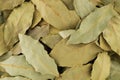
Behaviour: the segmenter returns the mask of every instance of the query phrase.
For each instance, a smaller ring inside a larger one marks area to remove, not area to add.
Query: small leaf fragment
[[[33,29],[28,32],[28,36],[29,35],[33,38],[37,40],[38,40],[43,37],[47,35],[49,32],[49,25],[45,25],[43,26],[37,26]]]
[[[33,20],[31,28],[33,28],[40,22],[42,17],[41,16],[41,15],[38,10],[35,10],[33,18]]]
[[[59,32],[59,35],[64,39],[68,37],[74,32],[76,31],[72,29],[68,29],[70,30],[64,30]]]
[[[101,52],[103,53],[99,53],[96,60],[95,61],[93,65],[92,74],[91,79],[94,80],[107,80],[105,79],[109,76],[110,72],[110,67],[111,65],[110,58],[107,52]]]
[[[96,45],[97,45],[101,48],[106,51],[111,51],[111,48],[108,44],[103,37],[103,35],[100,35],[99,40],[96,41]]]
[[[94,41],[107,26],[107,24],[112,17],[116,15],[116,13],[113,8],[113,5],[111,4],[108,5],[101,8],[96,9],[96,10],[86,17],[82,22],[79,29],[71,35],[69,40],[68,41],[69,44],[75,44],[84,43],[88,43]]]
[[[29,63],[30,64],[34,67],[36,71],[41,73],[42,74],[50,74],[55,76],[59,76],[59,74],[57,70],[57,65],[56,65],[54,60],[48,55],[46,50],[44,48],[42,44],[41,44],[36,40],[35,40],[29,36],[20,34],[19,36],[21,49],[22,49],[22,53],[25,55],[26,59]]]

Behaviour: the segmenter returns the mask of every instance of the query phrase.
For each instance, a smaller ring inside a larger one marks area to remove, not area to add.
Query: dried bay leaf
[[[63,2],[67,7],[68,9],[73,10],[74,10],[73,1],[75,0],[62,0],[60,1],[64,1]]]
[[[18,43],[9,51],[11,51],[13,55],[17,55],[21,53],[22,53],[22,51],[19,43]]]
[[[50,24],[54,27],[58,29],[66,29],[75,28],[76,25],[80,19],[79,18],[75,12],[76,11],[69,11],[66,7],[62,2],[61,0],[32,0],[32,2],[36,5],[37,9],[38,10],[45,21]]]
[[[55,76],[59,76],[59,74],[57,70],[57,65],[56,65],[54,60],[47,54],[47,50],[46,52],[45,50],[42,44],[41,44],[36,40],[33,39],[29,36],[24,35],[20,34],[19,36],[21,49],[22,49],[22,53],[25,55],[26,59],[29,63],[30,64],[34,67],[36,71],[41,73],[42,74],[50,74]]]
[[[58,65],[61,66],[72,67],[78,65],[82,65],[87,63],[92,60],[97,56],[98,52],[99,52],[103,51],[97,46],[96,45],[95,43],[90,43],[85,45],[85,44],[76,45],[66,44],[68,39],[64,39],[62,40],[58,43],[57,43],[53,49],[50,54],[51,57],[54,58]]]
[[[108,78],[106,79],[109,80],[119,80],[120,78],[120,56],[119,56],[115,54],[114,53],[111,57],[111,65],[110,74]]]
[[[110,58],[107,52],[101,52],[103,53],[99,53],[96,60],[95,61],[93,65],[92,73],[91,78],[93,80],[107,80],[105,79],[109,76],[110,72],[110,64],[111,66]]]
[[[96,41],[96,45],[97,45],[101,48],[106,51],[111,51],[111,48],[108,44],[103,37],[103,35],[100,35],[99,40]]]
[[[34,5],[31,3],[26,2],[24,3],[19,7],[14,9],[11,13],[8,19],[7,20],[6,24],[5,25],[4,33],[4,37],[5,43],[8,45],[6,46],[12,47],[18,40],[18,35],[19,33],[24,34],[26,31],[31,25],[33,15],[34,9]]]
[[[69,41],[68,39],[68,43],[72,44],[87,43],[94,41],[107,26],[107,24],[110,20],[112,17],[116,15],[116,13],[113,8],[113,5],[110,4],[101,8],[96,9],[96,10],[86,17],[82,22],[79,29],[71,35]]]
[[[40,80],[38,79],[43,80],[45,80],[47,79],[52,77],[50,75],[49,77],[47,76],[46,75],[46,79],[45,78],[45,77],[40,74],[41,73],[35,72],[35,71],[33,67],[29,64],[28,63],[23,55],[20,56],[12,56],[6,60],[2,62],[0,62],[0,66],[2,66],[6,71],[7,72],[12,76],[18,76],[18,75],[26,77],[33,80]]]
[[[120,0],[115,0],[115,9],[120,15]]]
[[[10,77],[0,78],[0,80],[32,80],[27,78],[26,78],[18,76],[16,77]]]
[[[46,36],[41,39],[41,41],[52,49],[53,49],[56,44],[62,39],[60,35],[56,34],[50,34]]]
[[[33,28],[40,22],[42,17],[41,16],[41,15],[38,10],[35,10],[33,18],[33,22],[31,28]]]
[[[86,65],[85,65],[81,67],[79,66],[73,67],[67,70],[62,74],[61,73],[61,77],[60,80],[90,80],[90,71],[92,66],[90,65],[92,64],[88,64]],[[59,80],[59,79],[60,78],[56,79]]]
[[[3,10],[8,10],[12,9],[17,6],[23,3],[25,1],[23,0],[0,0],[0,11]]]
[[[109,21],[108,26],[103,32],[103,36],[107,42],[110,46],[113,51],[115,51],[119,56],[120,54],[120,47],[119,49],[120,45],[119,41],[120,39],[120,16],[119,15],[114,17],[110,20],[112,21]]]
[[[4,53],[8,51],[8,49],[4,41],[4,31],[3,27],[4,29],[4,25],[3,23],[0,27],[0,56],[4,54]]]
[[[41,26],[37,26],[33,29],[28,32],[28,36],[29,35],[33,38],[37,40],[38,40],[43,37],[47,35],[49,32],[49,26],[50,28],[49,24],[45,25],[44,25],[40,27]]]
[[[77,13],[81,18],[83,18],[93,11],[96,7],[93,3],[92,5],[92,2],[89,0],[74,0],[74,6]]]

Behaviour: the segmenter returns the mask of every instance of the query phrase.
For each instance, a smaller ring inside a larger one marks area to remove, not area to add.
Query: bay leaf
[[[34,5],[31,3],[26,2],[24,3],[19,7],[14,9],[11,13],[9,17],[6,22],[4,30],[4,38],[6,45],[10,47],[11,48],[18,40],[18,35],[19,33],[24,34],[29,27],[30,27],[32,20],[34,9]]]
[[[114,4],[115,2],[115,9],[120,15],[120,0],[115,0]]]
[[[62,39],[60,35],[56,34],[52,34],[54,35],[50,34],[46,36],[41,39],[41,41],[52,49],[53,49],[56,44]]]
[[[108,44],[103,37],[103,35],[100,35],[99,40],[96,41],[96,45],[97,45],[102,49],[106,51],[111,51],[111,48]]]
[[[111,65],[110,74],[108,78],[106,79],[109,80],[119,80],[120,78],[120,56],[119,56],[115,54],[114,53],[111,57]]]
[[[3,23],[0,27],[0,56],[2,56],[6,51],[7,53],[8,49],[4,41],[4,25]]]
[[[14,8],[15,7],[16,7],[24,2],[24,0],[0,0],[0,11],[3,10],[9,10]]]
[[[92,3],[90,0],[74,0],[74,6],[77,13],[81,18],[84,18],[85,17],[90,13],[97,7],[93,4]]]
[[[111,4],[108,5],[101,8],[96,9],[96,10],[89,15],[82,21],[79,29],[71,35],[69,40],[68,41],[69,44],[75,44],[84,43],[88,43],[93,41],[97,39],[97,38],[103,30],[107,27],[107,23],[109,22],[112,17],[116,15],[116,13],[113,8],[113,5]]]
[[[37,9],[40,13],[42,17],[46,22],[50,24],[54,27],[58,29],[66,29],[75,28],[76,25],[80,19],[79,18],[75,12],[76,11],[69,11],[65,5],[63,4],[61,0],[32,0],[32,1],[36,6]]]
[[[119,41],[120,39],[120,16],[119,15],[114,17],[110,20],[112,21],[109,21],[108,26],[103,32],[103,36],[107,42],[110,46],[113,51],[115,51],[119,56],[120,54],[120,47],[119,49],[120,45]]]
[[[73,67],[71,68],[66,70],[63,74],[61,74],[60,80],[90,80],[90,72],[92,67],[91,64],[88,64],[81,67],[79,66]],[[60,78],[56,79],[59,80],[59,79]]]
[[[18,76],[18,75],[26,77],[33,80],[45,80],[50,78],[52,76],[47,77],[49,76],[47,74],[46,79],[43,78],[46,78],[39,73],[37,71],[36,73],[33,67],[28,63],[23,55],[19,56],[12,56],[6,60],[2,62],[0,62],[0,66],[2,66],[6,71],[8,73],[12,76]]]
[[[49,32],[49,25],[45,25],[43,26],[37,26],[33,29],[28,32],[28,36],[29,35],[33,38],[37,40],[38,40],[43,37],[47,35]]]
[[[93,80],[107,80],[105,79],[109,76],[110,72],[110,65],[111,67],[110,57],[107,52],[101,52],[103,53],[99,53],[96,60],[95,61],[93,65],[92,73],[91,78]]]
[[[42,18],[41,15],[38,10],[35,10],[33,18],[33,20],[31,28],[33,28],[40,22]]]
[[[0,78],[0,80],[32,80],[27,78],[26,78],[18,76],[16,77],[10,77]]]
[[[68,37],[74,32],[76,31],[72,29],[68,29],[70,30],[64,30],[59,32],[59,34],[63,39],[64,37],[64,39]]]
[[[66,5],[68,9],[73,10],[74,10],[73,1],[75,0],[62,0],[62,2]]]
[[[57,70],[57,65],[55,63],[54,59],[53,59],[48,55],[46,50],[44,49],[43,45],[36,40],[35,40],[29,36],[20,34],[19,36],[21,49],[22,49],[22,53],[25,55],[26,59],[29,63],[30,64],[34,67],[36,71],[41,73],[42,74],[50,74],[55,76],[59,76],[59,74]]]
[[[22,51],[19,43],[18,43],[9,51],[11,51],[13,55],[20,55],[18,54],[22,53]]]
[[[98,52],[99,52],[103,51],[97,46],[96,45],[95,43],[84,44],[76,45],[67,44],[67,40],[69,39],[63,39],[58,43],[57,43],[53,49],[50,54],[51,57],[55,59],[56,63],[60,66],[71,67],[78,65],[82,65],[87,63],[92,60],[97,56]]]
[[[8,18],[12,11],[13,10],[3,10],[5,11],[1,11],[3,12],[3,16],[4,22],[6,22]]]

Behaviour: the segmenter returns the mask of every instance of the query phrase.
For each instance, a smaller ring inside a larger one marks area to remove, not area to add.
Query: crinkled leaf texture
[[[103,53],[99,53],[96,60],[95,61],[93,65],[92,73],[91,78],[93,80],[107,80],[105,79],[109,76],[110,72],[110,64],[111,66],[110,58],[107,52],[101,52]]]
[[[68,43],[72,44],[87,43],[94,41],[107,26],[107,24],[109,21],[116,13],[113,8],[113,5],[111,4],[108,5],[101,8],[96,9],[96,10],[86,17],[82,22],[79,29],[71,35],[69,41],[68,39]]]
[[[29,63],[30,64],[34,67],[36,71],[41,73],[42,74],[50,74],[55,76],[59,76],[59,74],[57,70],[57,66],[55,62],[47,53],[47,51],[46,51],[41,43],[38,42],[40,41],[35,40],[29,36],[25,35],[19,34],[20,44],[22,51],[23,54],[25,55],[26,59]]]
[[[36,6],[37,9],[40,13],[43,19],[54,27],[60,29],[66,29],[75,28],[76,26],[76,25],[80,19],[78,15],[77,15],[75,11],[69,11],[62,1],[60,0],[32,0],[32,1]]]
[[[6,71],[8,73],[12,76],[20,76],[18,75],[26,77],[33,80],[40,80],[38,79],[42,80],[45,80],[50,78],[50,79],[54,77],[49,75],[44,76],[46,75],[41,75],[40,73],[36,72],[35,71],[33,67],[29,64],[28,63],[23,55],[19,56],[12,56],[6,60],[2,62],[0,62],[0,66],[2,66]]]
[[[18,40],[18,35],[19,33],[24,34],[26,31],[30,26],[31,25],[34,11],[34,5],[33,4],[29,2],[30,3],[26,2],[24,3],[19,7],[14,9],[11,13],[6,22],[4,30],[4,39],[7,46],[12,47]]]

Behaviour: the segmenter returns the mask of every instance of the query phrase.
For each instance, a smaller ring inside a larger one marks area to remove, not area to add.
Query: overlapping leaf
[[[66,7],[62,2],[61,0],[32,0],[32,2],[36,5],[37,9],[40,13],[45,21],[52,25],[54,27],[60,29],[66,29],[75,28],[75,27],[77,23],[80,19],[79,18],[75,12],[76,11],[69,11]]]
[[[23,77],[18,76],[16,77],[10,77],[0,78],[0,80],[31,80]]]
[[[82,22],[79,29],[74,33],[72,34],[68,42],[68,43],[72,44],[87,43],[88,43],[95,40],[95,38],[96,40],[99,34],[100,36],[100,34],[107,26],[108,21],[117,13],[113,10],[113,6],[110,4],[101,8],[96,9],[96,10],[86,17]]]
[[[50,56],[54,58],[59,66],[63,66],[72,67],[77,65],[81,65],[85,64],[90,61],[92,60],[97,56],[98,52],[99,52],[103,51],[97,46],[96,45],[95,43],[85,44],[87,45],[82,44],[78,45],[70,45],[66,44],[66,43],[68,39],[64,39],[62,40],[58,43],[57,43],[53,49],[50,54]]]
[[[120,39],[120,16],[119,15],[117,16],[112,18],[108,25],[108,27],[104,30],[103,35],[103,36],[107,42],[110,46],[112,50],[116,52],[116,53],[120,55],[120,47],[119,49],[120,45],[119,41]]]
[[[1,10],[5,10],[14,9],[12,8],[16,7],[24,2],[24,0],[0,0],[0,12]]]
[[[3,23],[0,27],[0,56],[4,54],[4,53],[8,51],[8,49],[4,41],[4,31],[3,27],[4,29],[4,25]]]
[[[81,67],[79,66],[73,67],[67,70],[62,74],[61,75],[60,79],[59,78],[55,80],[89,80],[90,80],[90,76],[91,64],[86,64],[88,65],[85,65]]]
[[[23,55],[21,56],[12,56],[6,60],[2,62],[0,62],[0,66],[2,66],[6,71],[7,72],[12,76],[18,76],[18,75],[26,77],[33,80],[40,80],[38,79],[45,80],[50,78],[53,76],[48,76],[50,77],[46,76],[46,77],[41,75],[40,73],[36,72],[35,71],[33,67],[29,64],[28,63]]]
[[[56,65],[54,60],[50,57],[49,56],[47,53],[46,49],[45,51],[43,45],[38,42],[38,41],[33,39],[29,36],[24,35],[20,34],[19,36],[21,49],[22,49],[22,53],[25,55],[27,61],[34,67],[36,71],[41,73],[42,74],[49,74],[57,76],[59,76],[59,74],[57,70],[57,65]]]
[[[101,52],[103,53],[99,53],[96,60],[95,61],[93,65],[92,73],[91,78],[93,80],[107,80],[105,79],[109,76],[110,72],[110,64],[111,66],[110,58],[107,52]]]
[[[30,27],[32,20],[34,9],[34,5],[32,3],[28,3],[27,2],[23,3],[20,7],[14,9],[7,20],[6,24],[5,25],[4,33],[4,37],[5,43],[8,45],[6,46],[12,47],[18,40],[18,33],[24,34],[29,27]]]
[[[74,6],[77,13],[81,18],[83,18],[93,11],[96,7],[90,0],[74,0]]]
[[[99,38],[96,42],[96,44],[101,48],[106,51],[111,51],[111,48],[105,40],[101,34]]]

